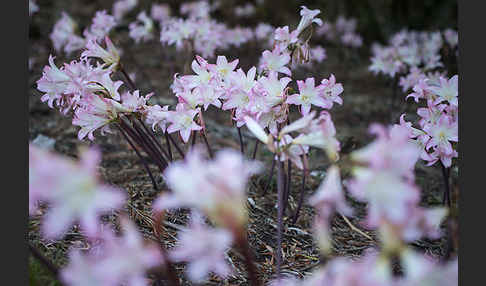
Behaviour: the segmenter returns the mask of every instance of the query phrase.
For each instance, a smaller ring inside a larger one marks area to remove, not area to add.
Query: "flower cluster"
[[[60,238],[75,222],[79,222],[83,231],[89,236],[95,235],[99,230],[98,217],[122,206],[125,199],[124,193],[117,188],[103,184],[99,182],[96,170],[101,155],[98,150],[93,149],[82,152],[78,163],[29,144],[29,214],[35,214],[40,201],[48,203],[49,209],[44,219],[42,230],[45,237],[55,239]]]
[[[158,247],[155,243],[150,243],[144,242],[143,238],[134,223],[125,218],[121,218],[121,227],[124,233],[118,237],[111,229],[104,229],[90,239],[94,245],[85,253],[77,249],[71,249],[69,255],[69,263],[61,272],[61,279],[68,285],[76,286],[89,285],[104,285],[108,286],[123,285],[149,285],[145,276],[148,271],[164,264],[164,259]]]
[[[354,48],[358,48],[362,46],[363,41],[361,36],[356,32],[357,24],[357,20],[353,18],[347,19],[341,15],[336,19],[335,23],[330,22],[326,21],[316,31],[316,35],[324,37],[328,41],[333,43],[342,45],[348,47]]]
[[[386,251],[401,251],[402,241],[410,242],[425,236],[434,239],[439,238],[438,226],[446,214],[446,208],[426,209],[418,206],[420,198],[420,192],[414,183],[414,166],[420,155],[419,150],[409,141],[409,130],[401,126],[395,126],[387,128],[380,125],[372,125],[370,131],[378,136],[374,142],[364,148],[352,153],[352,159],[365,166],[355,167],[353,171],[354,179],[347,184],[351,193],[357,199],[368,202],[367,226],[373,228],[379,227],[382,242]]]
[[[107,13],[106,10],[97,11],[89,28],[85,29],[83,33],[84,38],[78,35],[78,24],[65,12],[62,13],[61,19],[57,21],[50,36],[54,46],[55,50],[59,52],[63,50],[67,54],[68,54],[81,49],[86,45],[86,42],[92,41],[101,42],[117,24],[115,18]]]
[[[408,140],[408,130],[400,126],[386,128],[380,125],[372,125],[370,129],[379,137],[368,146],[352,153],[352,157],[359,165],[353,170],[354,178],[346,184],[352,196],[368,203],[367,227],[378,228],[382,246],[379,251],[367,250],[361,258],[355,261],[341,257],[331,259],[323,266],[319,267],[303,280],[292,278],[280,278],[270,282],[271,286],[287,286],[302,285],[306,286],[323,285],[417,285],[426,281],[432,285],[457,285],[457,258],[445,264],[409,248],[406,243],[416,240],[424,236],[434,239],[439,237],[439,226],[447,212],[444,208],[427,209],[419,206],[419,191],[413,182],[413,168],[419,155],[417,150]],[[353,211],[345,202],[338,166],[331,166],[328,170],[326,177],[315,194],[309,199],[309,203],[317,210],[314,225],[314,235],[323,254],[328,254],[330,250],[330,236],[329,219],[335,211],[348,216]],[[394,276],[392,268],[393,258],[398,258],[403,270],[403,276]]]
[[[227,27],[225,24],[218,22],[210,17],[210,13],[213,8],[205,1],[198,1],[181,5],[181,14],[188,14],[187,19],[179,18],[166,18],[161,24],[161,28],[160,39],[161,43],[168,45],[175,45],[178,50],[184,49],[193,49],[197,54],[201,54],[204,57],[214,57],[217,49],[227,49],[231,46],[238,47],[249,40],[253,39],[253,32],[251,29],[238,27],[232,28]]]
[[[372,48],[373,55],[371,59],[372,63],[368,69],[376,74],[381,73],[393,78],[397,75],[399,76],[399,84],[405,92],[411,88],[424,78],[429,78],[433,76],[431,72],[444,67],[444,59],[441,53],[445,42],[453,50],[457,45],[457,32],[447,28],[443,33],[439,32],[422,32],[403,30],[392,36],[387,46],[382,46],[375,43]]]
[[[229,149],[218,152],[214,160],[210,161],[204,159],[201,149],[195,148],[186,156],[184,161],[175,162],[168,167],[164,173],[168,185],[173,192],[161,195],[154,203],[154,209],[160,211],[165,209],[187,207],[193,208],[202,212],[218,225],[233,230],[246,225],[247,216],[245,208],[246,181],[253,175],[259,172],[260,166],[257,162],[246,161],[240,153]]]
[[[114,17],[116,21],[121,21],[124,16],[138,5],[138,0],[119,0],[114,3],[112,8],[113,14]]]
[[[205,223],[202,215],[198,212],[193,210],[188,228],[179,233],[179,245],[169,253],[169,258],[175,262],[188,262],[186,271],[189,279],[194,282],[199,283],[206,279],[209,272],[213,272],[222,277],[227,276],[231,272],[230,268],[226,262],[226,253],[231,246],[233,241],[233,236],[231,232],[221,228],[211,228]]]
[[[427,106],[418,108],[417,113],[420,118],[419,123],[420,129],[413,128],[411,122],[406,122],[404,113],[400,118],[400,126],[408,128],[410,140],[414,142],[420,152],[420,158],[428,162],[428,165],[432,165],[440,160],[443,166],[447,168],[451,166],[453,158],[457,157],[459,153],[453,148],[453,143],[458,141],[458,76],[456,75],[448,79],[440,77],[439,82],[434,82],[426,78],[421,79],[413,88],[414,92],[408,95],[407,98],[412,97],[417,103],[421,98],[427,102]]]
[[[134,39],[136,43],[139,43],[141,40],[145,42],[150,40],[153,39],[154,35],[153,36],[154,25],[153,20],[149,17],[147,15],[145,11],[142,11],[137,17],[137,21],[129,24],[129,36]]]

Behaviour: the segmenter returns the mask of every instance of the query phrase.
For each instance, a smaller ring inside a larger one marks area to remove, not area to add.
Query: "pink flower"
[[[161,127],[162,132],[166,132],[166,127],[169,121],[168,120],[170,113],[168,109],[169,107],[168,105],[161,107],[158,105],[151,105],[146,107],[146,117],[145,122],[150,125],[152,125],[152,128],[155,132],[155,126],[158,125],[160,129]]]
[[[426,148],[428,149],[433,148],[431,147],[440,149],[442,153],[449,154],[453,154],[453,149],[450,141],[454,142],[458,142],[458,122],[452,120],[452,118],[444,114],[439,119],[437,123],[425,126],[424,130],[431,138],[428,142]]]
[[[256,26],[255,31],[255,36],[257,40],[268,40],[271,36],[274,31],[274,28],[270,25],[266,23],[260,23]]]
[[[320,63],[326,59],[327,58],[326,51],[322,46],[318,45],[313,48],[310,49],[310,58],[319,63]]]
[[[119,103],[113,100],[107,98],[103,98],[94,94],[88,94],[83,100],[83,105],[76,109],[72,122],[73,125],[80,126],[81,128],[78,133],[78,139],[81,140],[87,135],[90,140],[94,140],[93,132],[101,127],[101,131],[102,135],[109,130],[109,124],[116,120],[118,117],[120,112],[130,112],[130,110],[126,109]]]
[[[283,77],[278,80],[278,75],[276,72],[272,72],[266,77],[262,77],[258,80],[259,90],[266,95],[264,99],[267,102],[269,107],[272,107],[284,101],[285,99],[287,86],[292,80],[288,77]],[[261,95],[260,91],[255,94]],[[254,97],[258,98],[259,96]]]
[[[114,209],[120,208],[124,202],[125,196],[119,189],[99,183],[97,172],[97,167],[101,156],[98,150],[92,149],[81,153],[79,162],[75,163],[68,159],[62,158],[56,155],[37,150],[33,147],[29,147],[29,161],[33,163],[28,172],[34,177],[29,182],[29,194],[32,189],[33,199],[46,200],[49,204],[49,209],[43,220],[42,231],[46,237],[52,239],[59,238],[74,222],[79,221],[83,230],[89,235],[95,234],[98,229],[98,217]]]
[[[298,31],[294,31],[290,34],[288,25],[283,27],[276,28],[274,34],[274,38],[277,42],[278,50],[281,51],[286,50],[289,45],[297,42],[298,40]]]
[[[448,80],[444,78],[440,77],[440,87],[432,86],[428,89],[438,97],[434,103],[435,104],[440,103],[445,100],[451,105],[458,106],[458,75],[455,75]]]
[[[315,194],[309,198],[310,205],[314,206],[321,217],[327,218],[328,220],[333,212],[338,212],[344,215],[348,215],[348,216],[352,214],[352,210],[346,203],[342,186],[339,169],[337,166],[333,165],[327,170],[327,174],[325,179],[320,185]]]
[[[164,21],[169,19],[171,14],[171,12],[170,8],[168,4],[152,4],[151,13],[151,17],[155,20],[159,21],[160,22],[164,22]]]
[[[66,74],[63,68],[58,68],[54,63],[54,57],[51,55],[49,55],[49,66],[45,66],[43,70],[43,75],[37,82],[37,89],[40,91],[46,93],[41,97],[41,101],[43,102],[47,101],[50,108],[53,108],[53,102],[60,106],[63,102],[62,99],[64,92],[68,86],[70,81],[70,77]]]
[[[368,203],[368,211],[367,224],[371,227],[378,227],[384,220],[393,224],[403,224],[409,217],[409,207],[417,204],[420,197],[419,191],[413,183],[413,169],[417,160],[419,155],[419,151],[413,144],[409,142],[409,131],[405,128],[390,128],[386,129],[382,126],[378,125],[371,125],[370,131],[378,135],[377,139],[369,145],[352,153],[352,159],[361,163],[367,164],[367,167],[355,167],[353,171],[354,178],[349,184],[349,190],[357,199],[367,201]],[[396,152],[396,150],[401,150],[401,152]]]
[[[113,5],[113,15],[116,21],[120,21],[123,17],[126,14],[132,10],[138,4],[138,0],[117,0]]]
[[[283,73],[291,77],[291,70],[286,66],[290,61],[290,55],[275,48],[272,52],[265,50],[262,54],[260,67],[264,70],[271,72],[278,72]]]
[[[324,79],[321,81],[320,90],[322,90],[322,92],[321,97],[322,95],[327,102],[328,100],[329,108],[329,109],[332,108],[334,102],[338,103],[338,104],[342,105],[343,101],[342,100],[339,96],[343,91],[343,87],[341,83],[336,83],[335,75],[331,74],[329,79]]]
[[[147,102],[152,95],[153,97],[153,93],[150,93],[143,97],[139,95],[139,90],[135,90],[133,93],[127,92],[123,94],[122,94],[121,98],[123,107],[131,112],[145,113],[148,107]]]
[[[352,153],[353,160],[369,164],[370,168],[390,171],[391,172],[409,179],[413,179],[413,172],[415,164],[419,156],[418,150],[409,141],[409,131],[404,128],[386,128],[380,125],[374,124],[370,126],[370,133],[377,135],[378,137],[375,141],[363,148]],[[396,150],[400,150],[400,152],[396,152]]]
[[[231,246],[233,239],[231,232],[224,229],[212,228],[208,227],[204,221],[202,215],[193,210],[189,226],[190,227],[178,234],[179,243],[175,248],[170,251],[169,256],[174,262],[188,262],[186,271],[189,279],[194,282],[198,283],[206,279],[209,273],[213,272],[222,277],[225,277],[232,272],[226,261],[226,253]]]
[[[216,65],[213,65],[209,66],[210,71],[216,74],[223,80],[231,73],[232,73],[238,64],[239,60],[237,59],[229,63],[228,62],[225,56],[218,56],[217,59]]]
[[[189,109],[186,104],[180,103],[176,105],[176,110],[170,112],[171,114],[168,121],[172,124],[167,128],[167,133],[173,133],[179,131],[182,139],[186,143],[187,143],[191,134],[192,130],[197,131],[203,128],[197,124],[193,120],[194,116],[200,112],[197,110]]]
[[[164,262],[158,246],[152,243],[146,243],[134,224],[126,218],[122,218],[121,225],[124,234],[120,236],[115,236],[111,230],[105,230],[97,235],[101,241],[99,246],[86,254],[82,254],[79,250],[71,250],[69,263],[61,272],[61,277],[64,282],[70,285],[104,285],[108,286],[125,285],[135,286],[136,285],[147,285],[146,275],[147,271],[163,264]]]
[[[301,9],[300,14],[302,18],[301,19],[296,30],[298,35],[306,28],[313,23],[315,23],[320,26],[321,24],[322,26],[322,20],[318,18],[314,18],[319,14],[320,14],[320,10],[319,9],[311,10],[309,9],[305,6],[301,6]]]
[[[245,206],[246,198],[245,194],[247,182],[250,176],[258,172],[260,168],[260,164],[244,160],[240,152],[229,150],[218,151],[214,160],[208,161],[203,158],[201,150],[197,148],[186,155],[185,160],[172,163],[163,174],[172,192],[162,194],[154,203],[154,209],[158,211],[169,208],[191,207],[201,211],[218,225],[233,229],[246,224],[247,216]]]
[[[82,33],[88,40],[93,39],[100,40],[104,38],[110,31],[117,24],[115,18],[107,13],[105,10],[95,12],[95,16],[92,21],[92,25]]]
[[[99,58],[102,59],[106,66],[110,69],[116,71],[119,66],[120,62],[120,57],[119,52],[114,45],[107,35],[105,38],[106,49],[102,48],[97,42],[97,41],[93,39],[88,41],[86,45],[86,49],[81,55],[81,59],[85,59],[89,57]]]
[[[145,11],[143,11],[137,15],[137,22],[133,22],[129,24],[129,36],[133,39],[134,39],[136,43],[139,43],[141,40],[145,42],[151,40],[153,37],[154,24],[152,19],[148,17]]]
[[[78,26],[77,24],[66,12],[62,12],[62,16],[60,20],[58,20],[54,26],[52,33],[50,35],[50,39],[52,40],[55,50],[59,52],[68,42],[71,35],[74,35],[76,30]]]
[[[301,105],[301,112],[304,116],[309,113],[311,108],[311,104],[324,108],[329,108],[330,106],[329,102],[324,98],[320,96],[322,88],[321,86],[315,87],[315,83],[314,78],[308,78],[304,81],[298,80],[297,83],[300,93],[289,96],[286,102],[290,104]]]
[[[451,48],[455,48],[458,44],[458,32],[454,30],[450,29],[447,29],[443,31],[443,34],[446,41]]]

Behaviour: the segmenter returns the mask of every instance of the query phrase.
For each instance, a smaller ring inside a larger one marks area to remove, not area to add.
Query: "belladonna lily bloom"
[[[43,220],[42,229],[43,234],[48,238],[54,239],[61,238],[63,233],[75,222],[79,222],[83,231],[90,235],[94,235],[98,229],[98,217],[114,209],[120,208],[124,202],[125,196],[119,189],[100,183],[96,172],[101,155],[99,151],[95,149],[86,150],[80,154],[80,162],[74,162],[68,159],[62,158],[57,155],[43,153],[30,145],[29,160],[33,163],[29,170],[34,179],[29,182],[29,192],[33,192],[34,197],[39,197],[49,203],[49,208]]]
[[[167,133],[173,133],[179,131],[182,139],[187,144],[192,131],[197,131],[203,128],[193,121],[195,115],[199,113],[198,109],[190,109],[185,103],[180,103],[176,105],[176,110],[171,112],[169,119],[169,121],[171,124],[167,129]]]
[[[238,64],[239,60],[237,59],[229,63],[228,62],[225,56],[219,56],[218,55],[217,60],[215,65],[210,65],[210,70],[216,74],[222,79],[224,80],[230,73],[232,73]]]
[[[328,254],[331,250],[330,224],[330,220],[335,212],[338,212],[344,215],[352,215],[352,210],[346,203],[345,199],[338,167],[334,165],[328,169],[326,177],[319,187],[315,194],[309,198],[309,204],[316,208],[317,215],[314,221],[314,226],[315,236],[320,249],[324,254]]]
[[[113,5],[113,15],[115,19],[115,20],[120,21],[123,17],[126,14],[134,8],[138,4],[138,0],[117,0]]]
[[[121,236],[115,236],[112,230],[104,230],[97,234],[96,239],[100,241],[99,245],[95,248],[93,248],[87,253],[82,253],[78,250],[71,250],[69,263],[61,272],[61,279],[69,285],[75,286],[90,285],[111,286],[122,285],[135,286],[148,285],[147,279],[145,278],[147,271],[163,264],[164,260],[156,244],[144,242],[143,238],[133,223],[126,218],[122,218],[121,225],[123,232]]]
[[[312,112],[282,129],[279,133],[275,135],[267,134],[259,123],[249,116],[245,116],[244,119],[247,127],[257,138],[257,139],[266,144],[270,151],[275,153],[280,154],[284,151],[282,147],[287,145],[284,139],[284,144],[277,143],[288,133],[296,131],[302,133],[290,141],[292,145],[310,146],[318,148],[324,149],[329,158],[334,161],[338,160],[339,156],[340,145],[335,136],[336,131],[330,115],[327,111],[322,111],[319,117],[314,119],[316,112]]]
[[[321,19],[317,18],[315,18],[319,13],[320,15],[320,11],[319,9],[311,10],[309,9],[305,6],[301,6],[301,9],[300,14],[302,18],[301,19],[296,30],[297,32],[298,30],[297,34],[299,34],[306,28],[313,23],[315,23],[320,26],[323,23]]]
[[[324,217],[329,218],[331,214],[335,211],[337,211],[345,215],[352,215],[352,210],[346,203],[342,186],[339,169],[336,165],[332,165],[327,171],[326,176],[324,180],[320,185],[315,194],[309,198],[310,205],[314,206],[319,214]]]
[[[247,179],[260,170],[260,164],[244,160],[240,152],[227,149],[217,153],[214,160],[208,161],[203,158],[201,149],[195,148],[185,157],[185,161],[179,161],[171,164],[163,174],[172,193],[161,194],[154,204],[154,209],[159,211],[165,209],[172,208],[189,207],[197,209],[209,217],[212,221],[218,225],[232,230],[239,229],[246,224],[247,216],[245,205],[246,199],[245,195]]]
[[[212,272],[222,277],[226,277],[231,271],[229,266],[226,261],[226,253],[229,249],[233,241],[232,233],[224,229],[218,228],[211,228],[205,223],[201,214],[196,211],[192,211],[192,215],[188,228],[180,232],[178,236],[178,245],[170,251],[169,256],[172,261],[177,262],[188,262],[186,270],[189,279],[194,282],[199,283],[206,279],[209,273]]]
[[[150,40],[154,37],[153,35],[154,25],[153,20],[149,17],[147,15],[145,11],[142,11],[137,17],[138,22],[134,22],[130,23],[129,28],[129,36],[134,39],[136,43],[140,43],[140,40],[146,41]]]
[[[116,71],[119,66],[120,62],[120,57],[119,52],[111,41],[107,35],[105,38],[106,49],[102,48],[97,42],[96,40],[88,40],[86,46],[86,50],[82,53],[81,58],[93,57],[102,59],[106,66],[115,71]]]
[[[431,92],[437,95],[437,100],[433,103],[437,104],[443,101],[447,101],[451,105],[458,106],[458,77],[459,76],[455,75],[448,80],[444,78],[440,77],[440,86],[432,86],[429,88]]]
[[[321,96],[323,96],[330,106],[329,109],[332,108],[334,102],[338,103],[338,104],[342,105],[343,101],[339,96],[343,91],[343,87],[341,83],[336,83],[336,81],[335,77],[332,73],[329,78],[330,79],[324,79],[321,81],[321,85],[319,85],[320,89],[322,92]]]
[[[167,105],[162,107],[158,105],[152,105],[146,107],[145,120],[146,123],[152,126],[152,128],[155,132],[155,128],[156,124],[164,133],[166,129],[168,123],[168,119],[170,115],[169,110],[169,106]]]
[[[267,77],[262,77],[257,81],[261,91],[266,95],[267,99],[264,99],[271,105],[270,107],[275,105],[281,102],[285,99],[287,85],[292,81],[290,77],[283,77],[278,80],[278,74],[275,72],[271,72]]]
[[[278,72],[283,73],[291,77],[291,70],[285,65],[288,65],[291,59],[289,53],[283,52],[278,49],[274,49],[271,51],[265,50],[262,54],[260,67],[264,70],[271,72]]]
[[[309,113],[311,108],[311,104],[324,108],[329,108],[330,106],[329,102],[325,98],[320,95],[322,87],[316,87],[315,84],[314,78],[308,78],[304,81],[298,80],[297,83],[299,90],[299,94],[295,94],[288,97],[287,102],[290,104],[301,105],[301,111],[304,116]]]
[[[75,112],[72,124],[81,127],[78,133],[78,139],[81,140],[87,135],[90,140],[94,140],[94,131],[100,128],[102,133],[109,131],[109,124],[115,121],[119,117],[119,113],[124,112],[130,112],[130,110],[124,107],[116,101],[107,98],[103,98],[95,94],[87,94],[83,101],[83,106],[78,107]]]

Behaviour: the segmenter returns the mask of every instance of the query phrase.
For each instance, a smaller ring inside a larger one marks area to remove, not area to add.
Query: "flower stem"
[[[441,162],[440,164],[441,166],[443,178],[445,186],[443,198],[443,205],[447,205],[450,209],[451,206],[450,193],[449,179],[450,175],[450,168],[446,168]]]
[[[179,286],[180,284],[176,271],[174,266],[168,258],[168,254],[164,242],[161,237],[163,230],[161,226],[163,221],[164,215],[163,213],[158,213],[154,215],[154,222],[153,229],[159,245],[160,250],[165,262],[165,270],[168,277],[171,282],[170,285],[175,286]]]
[[[176,149],[183,159],[185,158],[185,155],[183,151],[177,143],[173,138],[171,134],[167,133],[168,135],[169,140],[170,140],[175,147]]]
[[[128,136],[120,125],[116,124],[118,125],[116,125],[120,132],[126,140],[130,145],[140,159],[150,178],[152,182],[154,189],[157,190],[157,185],[153,176],[146,162],[146,161],[141,155],[130,139],[129,140]]]
[[[280,276],[282,261],[282,246],[283,224],[284,190],[284,170],[283,162],[280,162],[280,156],[277,163],[277,178],[278,200],[278,210],[277,245],[276,247],[277,251],[276,261],[277,267],[277,276]]]
[[[291,180],[291,161],[289,160],[287,160],[287,167],[288,165],[287,171],[286,182],[285,186],[284,199],[284,207],[283,211],[285,214],[286,209],[288,205],[288,201],[289,197]]]
[[[165,137],[168,150],[169,159],[172,163],[173,160],[173,157],[171,147],[171,143],[169,138],[169,134],[166,132],[164,132],[164,135]]]
[[[304,168],[302,174],[302,179],[301,192],[299,200],[297,209],[293,218],[292,224],[294,224],[296,223],[298,219],[299,213],[303,204],[305,192],[305,182],[307,174],[307,172],[306,168]]]
[[[236,241],[236,245],[240,250],[244,257],[250,284],[249,285],[253,286],[257,286],[261,285],[261,284],[257,276],[257,273],[256,268],[254,264],[254,256],[251,250],[248,240],[246,236],[246,232],[243,232]]]
[[[204,141],[208,151],[208,153],[211,159],[213,158],[213,153],[211,149],[206,136],[204,131],[201,131],[200,133]]]
[[[134,121],[132,124],[136,132],[139,136],[143,144],[144,150],[146,150],[150,151],[152,157],[156,162],[159,167],[161,172],[163,172],[167,166],[168,165],[167,161],[153,143]]]
[[[241,127],[237,127],[239,137],[240,145],[240,149],[242,154],[246,153],[245,152],[244,149],[243,140],[241,132]]]
[[[268,189],[272,181],[273,176],[276,162],[275,158],[274,160],[273,158],[270,172],[270,175],[264,190],[263,195],[266,195]]]
[[[162,146],[155,136],[155,135],[151,129],[147,128],[143,121],[140,118],[136,117],[136,118],[147,134],[149,135],[153,142],[155,142],[155,143],[160,151],[159,150],[159,154],[161,150],[163,154],[171,161],[171,157],[169,154]],[[166,164],[167,162],[167,158],[166,160]]]
[[[256,158],[257,151],[258,147],[259,141],[258,139],[255,139],[255,143],[252,157],[252,160],[255,160]]]
[[[134,124],[133,125],[133,126],[135,130],[136,131],[132,130],[132,126],[129,126],[123,119],[119,122],[121,126],[127,134],[128,135],[138,144],[140,148],[144,150],[147,155],[151,158],[158,167],[161,173],[162,173],[167,165],[167,164],[161,161],[163,158],[160,157],[152,148],[147,141],[145,137],[141,132],[139,128]]]
[[[134,83],[127,73],[122,65],[120,63],[120,70],[122,74],[123,74],[127,81],[129,85],[132,90],[135,90],[136,88]]]

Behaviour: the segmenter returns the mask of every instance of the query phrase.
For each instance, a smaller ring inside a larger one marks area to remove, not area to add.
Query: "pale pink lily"
[[[148,17],[145,11],[142,11],[137,17],[137,21],[129,24],[129,36],[133,39],[134,39],[136,43],[140,43],[138,42],[143,41],[145,42],[150,40],[153,39],[154,24],[152,18]]]
[[[297,32],[298,30],[297,35],[301,33],[303,31],[309,26],[313,23],[315,23],[320,26],[321,24],[322,26],[322,20],[318,18],[314,18],[319,14],[320,14],[320,10],[319,9],[311,10],[309,9],[305,6],[301,6],[301,9],[300,14],[302,18],[301,19],[296,30]]]
[[[167,133],[173,133],[179,131],[182,139],[187,144],[192,131],[198,131],[203,128],[193,121],[195,115],[200,111],[197,109],[190,109],[187,105],[182,103],[178,103],[175,111],[171,111],[170,113],[169,121],[171,124],[167,129]]]
[[[43,220],[42,227],[42,233],[48,238],[54,239],[61,238],[63,234],[74,223],[78,221],[81,225],[82,230],[89,235],[95,234],[98,229],[98,217],[114,209],[120,208],[124,202],[125,196],[119,189],[106,185],[100,183],[96,172],[101,156],[99,151],[95,149],[90,149],[81,153],[79,162],[73,162],[69,159],[62,158],[57,155],[51,154],[40,156],[43,162],[39,162],[39,156],[32,158],[33,162],[32,169],[29,171],[37,178],[29,183],[39,183],[39,186],[31,186],[28,188],[48,188],[42,191],[45,195],[40,199],[45,199],[49,204],[49,208]],[[62,173],[62,176],[52,176],[52,174],[59,174]],[[31,152],[30,155],[36,155]]]
[[[152,128],[155,132],[155,128],[156,124],[162,131],[162,132],[166,132],[168,121],[169,115],[170,117],[169,107],[170,106],[166,105],[162,107],[158,105],[150,105],[146,107],[145,120],[146,123],[152,126]]]
[[[238,64],[239,60],[237,59],[233,60],[233,61],[228,63],[228,62],[225,56],[219,56],[218,55],[217,60],[215,65],[210,65],[209,68],[213,73],[218,75],[220,78],[224,80],[231,73],[232,73]]]
[[[321,85],[319,85],[320,89],[322,91],[321,95],[325,98],[324,99],[328,101],[330,106],[329,108],[332,108],[334,102],[338,103],[338,104],[342,105],[343,101],[341,100],[343,99],[338,96],[344,91],[343,87],[341,83],[336,83],[336,81],[335,77],[332,73],[329,78],[330,79],[324,79],[321,81]]]
[[[113,15],[115,19],[115,20],[120,21],[123,17],[126,14],[132,10],[138,4],[138,0],[117,0],[113,5]]]
[[[444,78],[440,77],[440,86],[437,87],[432,85],[429,89],[431,92],[437,95],[437,99],[435,100],[434,105],[440,103],[445,100],[451,105],[458,106],[458,75],[455,75],[448,80]]]
[[[196,211],[192,211],[192,215],[188,228],[179,233],[178,238],[179,242],[175,249],[170,250],[169,257],[175,262],[188,262],[186,271],[189,279],[194,282],[199,283],[206,279],[209,273],[212,272],[223,278],[230,274],[231,270],[226,260],[226,253],[231,246],[233,239],[232,233],[224,229],[214,228],[210,228],[205,222],[201,214]]]
[[[288,97],[286,102],[290,104],[301,105],[301,112],[304,116],[310,112],[312,104],[324,108],[329,108],[330,106],[329,102],[320,96],[322,87],[316,87],[315,84],[314,78],[308,78],[304,81],[298,79],[297,83],[299,90],[299,94],[295,94]]]
[[[202,157],[202,152],[199,148],[195,148],[186,155],[184,162],[180,161],[171,164],[164,173],[168,185],[173,192],[161,195],[154,204],[154,209],[158,211],[170,208],[191,207],[201,211],[211,219],[216,224],[233,230],[239,229],[247,223],[247,214],[245,206],[246,199],[245,192],[248,178],[260,170],[260,164],[244,160],[240,152],[228,149],[218,152],[214,160],[208,161]]]
[[[119,66],[120,62],[120,57],[119,52],[114,45],[107,35],[105,38],[106,49],[102,48],[95,40],[89,40],[86,45],[86,50],[82,53],[81,58],[93,57],[102,59],[106,66],[110,69],[116,71]]]
[[[271,72],[278,72],[283,73],[291,77],[291,70],[285,65],[288,65],[291,59],[289,53],[283,52],[278,49],[274,49],[271,51],[265,50],[262,54],[260,67],[264,70]]]
[[[269,102],[270,108],[284,101],[286,96],[286,92],[287,86],[292,80],[291,78],[287,77],[283,77],[278,80],[278,75],[276,72],[272,72],[266,77],[262,77],[258,80],[259,88],[266,95],[267,99],[265,99]]]
[[[157,244],[145,242],[142,237],[135,224],[126,218],[122,218],[121,225],[124,233],[120,236],[115,236],[113,230],[103,230],[95,237],[102,242],[98,246],[87,253],[83,254],[78,250],[72,250],[70,254],[70,263],[61,272],[61,277],[63,281],[69,285],[94,285],[113,286],[120,285],[137,286],[148,285],[148,280],[146,277],[148,270],[163,265],[164,261]]]

